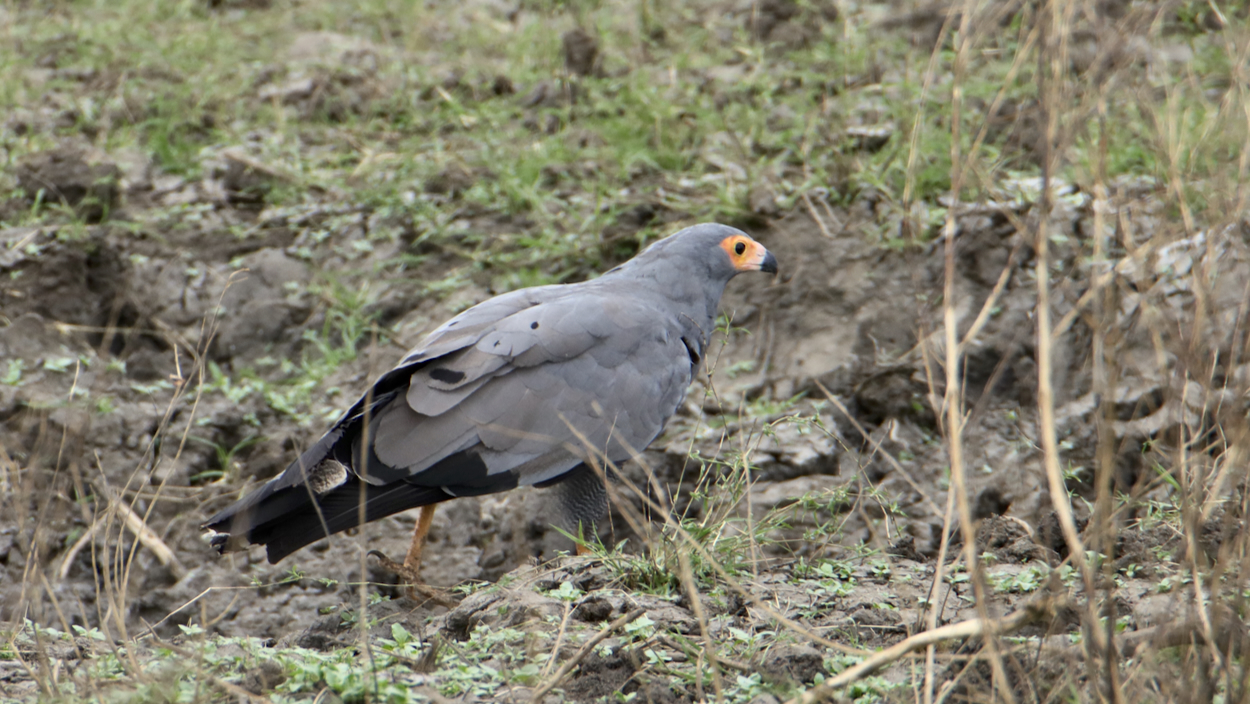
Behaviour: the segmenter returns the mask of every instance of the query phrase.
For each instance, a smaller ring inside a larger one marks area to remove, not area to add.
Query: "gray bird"
[[[203,526],[216,532],[210,541],[221,553],[264,544],[270,564],[323,537],[412,508],[422,508],[408,555],[402,567],[383,557],[385,566],[415,579],[435,503],[459,497],[492,494],[524,485],[557,486],[562,528],[590,527],[607,513],[607,494],[598,466],[618,465],[649,446],[682,401],[704,355],[724,286],[741,271],[777,272],[775,256],[743,232],[720,224],[701,224],[658,241],[631,260],[588,282],[520,289],[477,304],[436,329],[370,388],[332,428],[279,475],[209,519]]]

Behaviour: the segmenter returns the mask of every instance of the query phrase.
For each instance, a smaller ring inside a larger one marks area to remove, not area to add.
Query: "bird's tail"
[[[266,545],[268,563],[276,563],[293,552],[324,537],[409,509],[438,503],[453,497],[439,488],[418,486],[402,481],[380,486],[370,485],[353,477],[344,484],[320,495],[305,485],[266,491],[267,486],[216,514],[203,526],[217,532],[210,542],[221,553],[242,549],[249,545]]]

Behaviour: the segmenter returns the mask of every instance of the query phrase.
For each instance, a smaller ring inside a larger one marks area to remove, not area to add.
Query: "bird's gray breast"
[[[681,338],[679,326],[662,318],[653,318],[648,325],[633,329],[630,334],[617,337],[612,344],[599,345],[587,353],[588,363],[584,364],[591,387],[608,391],[598,396],[604,408],[604,420],[612,423],[617,434],[611,454],[614,460],[620,460],[641,451],[661,433],[666,423],[681,402],[692,379],[692,370],[687,349]]]

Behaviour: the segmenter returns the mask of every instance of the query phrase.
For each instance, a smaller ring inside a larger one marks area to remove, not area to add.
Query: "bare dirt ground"
[[[1250,295],[1250,220],[1236,207],[1191,210],[1160,159],[1154,174],[1047,171],[1040,109],[1023,97],[985,113],[991,142],[1018,165],[951,208],[950,183],[905,206],[904,189],[855,175],[907,161],[909,123],[884,97],[917,78],[876,57],[824,89],[799,70],[834,71],[819,46],[876,31],[926,62],[948,9],[771,2],[704,8],[682,27],[742,49],[680,70],[711,115],[751,109],[758,127],[710,129],[708,114],[682,107],[677,60],[665,63],[679,24],[653,27],[637,56],[563,9],[482,5],[419,26],[440,42],[395,42],[351,23],[283,33],[268,64],[249,66],[239,108],[206,101],[176,129],[213,135],[188,153],[188,170],[162,161],[150,118],[135,117],[124,67],[87,68],[85,40],[31,33],[15,99],[3,130],[8,158],[0,246],[0,683],[5,699],[174,701],[251,697],[360,701],[529,700],[541,689],[550,701],[813,701],[875,651],[936,627],[1007,618],[1010,633],[956,632],[930,654],[899,655],[840,692],[844,698],[917,700],[923,690],[962,700],[1114,699],[1107,687],[1183,702],[1244,697],[1241,666],[1247,365],[1242,354]],[[206,517],[285,467],[368,382],[447,316],[507,289],[592,276],[685,223],[722,218],[747,229],[779,258],[777,278],[734,281],[722,304],[727,322],[683,411],[625,477],[651,489],[648,502],[624,485],[595,558],[569,557],[574,543],[551,527],[542,489],[454,501],[438,511],[422,575],[449,603],[415,602],[364,551],[403,555],[415,517],[402,514],[318,543],[273,566],[259,550],[219,558],[198,527]],[[1074,20],[1071,72],[1097,89],[1117,70],[1161,71],[1201,37],[1243,38],[1217,20],[1167,7],[1100,7],[1086,25]],[[674,82],[665,130],[699,121],[683,138],[690,161],[669,168],[657,124],[655,166],[632,168],[584,155],[610,141],[614,106],[638,99],[619,84],[638,74]],[[555,22],[557,69],[485,67],[439,52],[490,22],[502,33]],[[473,143],[484,123],[562,145],[547,164],[408,153],[405,138]],[[196,11],[226,22],[270,22],[280,9],[230,1]],[[283,143],[253,118],[271,108],[299,138]],[[754,81],[793,86],[800,104],[750,93]],[[125,118],[147,126],[135,144],[101,137]],[[401,90],[418,98],[414,117],[386,102]],[[948,324],[960,346],[957,372],[947,375]],[[346,128],[364,115],[388,125],[383,134]],[[1150,19],[1191,32],[1183,42],[1151,28]],[[1048,297],[1045,345],[1038,337],[1040,288]],[[21,6],[1,15],[12,28],[30,21]],[[959,520],[965,512],[977,541],[966,551]],[[779,152],[800,142],[830,160]],[[424,66],[420,82],[401,79],[403,66]],[[958,458],[952,457],[952,417],[960,417]],[[1237,179],[1219,184],[1239,206]],[[512,169],[534,175],[511,191]]]

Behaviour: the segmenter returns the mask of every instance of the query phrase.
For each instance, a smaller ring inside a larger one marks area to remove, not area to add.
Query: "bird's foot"
[[[405,591],[407,596],[414,601],[422,602],[429,601],[448,608],[453,608],[457,605],[445,592],[421,583],[418,566],[396,562],[377,550],[370,550],[367,554],[377,559],[382,568],[398,576],[401,581],[400,586],[406,587]]]

